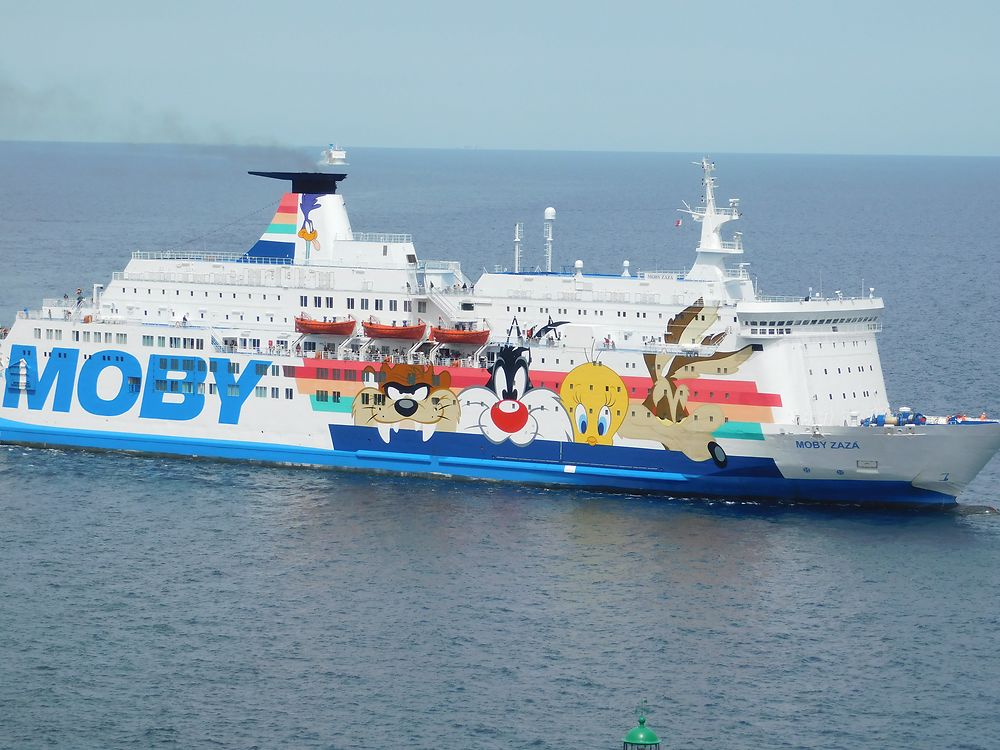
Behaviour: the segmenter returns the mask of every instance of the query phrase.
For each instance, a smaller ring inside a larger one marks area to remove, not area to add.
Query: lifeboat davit
[[[325,321],[318,321],[307,318],[295,316],[295,330],[300,333],[334,335],[350,335],[354,333],[356,327],[357,321],[353,319],[329,322]]]
[[[445,328],[431,327],[432,338],[441,343],[464,344],[469,344],[479,346],[484,345],[489,339],[491,331],[489,329],[481,330],[465,330]]]
[[[372,322],[363,322],[362,326],[366,335],[370,338],[385,338],[396,339],[419,340],[424,336],[427,326],[423,322],[417,325],[403,326],[384,325]]]

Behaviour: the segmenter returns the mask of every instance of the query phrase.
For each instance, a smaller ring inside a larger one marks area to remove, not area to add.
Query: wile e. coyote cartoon
[[[653,383],[651,391],[643,403],[648,412],[627,419],[619,430],[622,437],[658,441],[667,449],[680,451],[693,460],[702,461],[711,458],[721,466],[726,464],[726,454],[717,443],[711,441],[711,434],[725,422],[723,410],[716,404],[703,404],[692,412],[688,408],[689,387],[676,379],[689,380],[702,376],[734,373],[754,353],[751,345],[734,352],[719,352],[706,356],[663,353],[643,355]],[[725,338],[726,333],[722,332],[709,336],[703,335],[718,319],[717,307],[705,307],[700,298],[696,303],[686,308],[669,321],[664,339],[668,345],[714,346]]]

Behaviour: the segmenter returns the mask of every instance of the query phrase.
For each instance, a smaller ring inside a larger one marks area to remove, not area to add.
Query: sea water
[[[724,503],[80,452],[3,447],[0,458],[0,747],[612,748],[634,721],[631,707],[646,697],[652,726],[670,748],[994,748],[1000,745],[1000,604],[1000,462],[993,460],[950,512],[897,511]],[[880,346],[890,402],[928,413],[1000,412],[996,353],[1000,159],[716,155],[719,198],[742,197],[744,243],[762,294],[859,294],[872,287],[888,303]],[[459,259],[469,275],[512,263],[512,225],[525,222],[524,264],[542,264],[542,211],[556,206],[555,267],[583,260],[586,271],[681,269],[691,263],[698,226],[674,226],[680,201],[701,198],[695,155],[441,151],[352,149],[344,192],[356,231],[411,232],[422,258]],[[282,184],[245,175],[246,170],[310,169],[309,151],[240,148],[0,143],[0,326],[22,308],[109,280],[135,249],[239,250],[252,244],[272,214]]]

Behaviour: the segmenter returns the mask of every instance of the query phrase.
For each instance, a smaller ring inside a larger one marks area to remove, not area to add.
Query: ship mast
[[[710,281],[726,279],[727,273],[725,259],[727,255],[739,255],[743,253],[742,242],[738,232],[731,242],[723,242],[721,235],[721,227],[726,223],[740,218],[739,198],[730,198],[728,208],[719,208],[716,203],[715,192],[715,179],[712,175],[716,165],[706,157],[699,162],[692,162],[703,168],[704,205],[693,208],[686,203],[684,208],[677,211],[688,214],[697,222],[701,223],[701,234],[695,263],[687,275],[688,279]]]

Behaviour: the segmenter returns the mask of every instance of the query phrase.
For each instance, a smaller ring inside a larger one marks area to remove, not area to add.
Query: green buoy
[[[660,750],[660,740],[652,730],[645,726],[647,710],[647,706],[645,698],[636,711],[638,718],[638,725],[626,734],[622,741],[623,743],[623,750]]]

